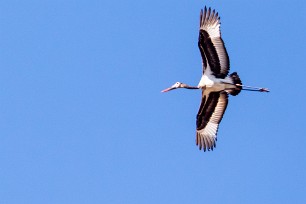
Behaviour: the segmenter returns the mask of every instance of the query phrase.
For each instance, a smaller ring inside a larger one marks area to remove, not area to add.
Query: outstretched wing
[[[197,116],[196,127],[197,125],[196,138],[196,143],[201,151],[202,147],[204,151],[209,150],[213,150],[214,147],[216,147],[217,134],[218,128],[228,103],[228,95],[225,91],[217,92],[210,92],[207,90],[202,91],[202,100]]]
[[[206,71],[208,75],[209,74],[213,74],[216,78],[225,78],[228,74],[230,67],[229,62],[229,58],[223,41],[221,37],[220,26],[220,17],[218,17],[218,13],[215,12],[215,10],[211,11],[211,8],[207,9],[206,6],[204,10],[205,11],[201,10],[200,17],[200,29],[199,33],[198,46],[200,50],[202,58],[203,66],[203,75]]]

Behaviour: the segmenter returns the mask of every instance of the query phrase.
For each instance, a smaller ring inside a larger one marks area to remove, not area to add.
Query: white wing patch
[[[214,16],[214,12],[213,14],[209,16],[207,15],[202,17],[201,22],[200,30],[204,30],[208,33],[211,38],[219,38],[221,37],[220,30],[220,20],[218,16]]]
[[[219,37],[217,38],[213,38],[211,39],[216,49],[217,54],[219,58],[221,69],[222,70],[229,70],[229,64],[228,55],[224,46],[224,44],[223,40]]]
[[[217,136],[217,132],[219,124],[214,123],[212,122],[208,122],[208,123],[204,129],[200,130],[197,131],[197,137],[201,140],[200,143],[205,145],[203,145],[204,150],[206,150],[206,147],[209,151],[209,149],[215,147],[215,144]]]

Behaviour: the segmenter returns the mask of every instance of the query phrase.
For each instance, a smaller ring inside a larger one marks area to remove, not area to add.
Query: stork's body
[[[228,103],[228,94],[235,96],[239,94],[241,90],[247,90],[264,92],[268,92],[268,90],[264,88],[260,88],[245,86],[243,86],[241,80],[236,72],[228,75],[230,67],[228,55],[221,36],[220,27],[220,19],[215,11],[206,8],[200,12],[200,24],[198,44],[202,58],[203,71],[201,79],[198,86],[190,86],[177,81],[173,86],[162,91],[163,93],[177,88],[198,89],[202,89],[202,101],[197,116],[196,127],[197,125],[196,138],[196,143],[200,149],[207,150],[212,150],[216,146],[217,134],[218,128]]]
[[[198,85],[199,89],[206,89],[210,88],[211,90],[216,91],[228,90],[236,88],[236,85],[232,84],[232,79],[229,77],[227,77],[224,79],[217,78],[214,76],[213,75],[204,73],[202,76],[200,81]]]

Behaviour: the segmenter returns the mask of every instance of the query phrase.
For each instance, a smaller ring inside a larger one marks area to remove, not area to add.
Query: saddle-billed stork
[[[265,88],[261,88],[242,85],[242,83],[237,73],[233,72],[232,74],[228,75],[230,67],[228,55],[221,36],[220,27],[220,18],[216,12],[205,6],[204,10],[202,9],[200,13],[200,26],[198,44],[202,58],[202,64],[203,70],[201,79],[198,86],[190,86],[181,82],[177,82],[170,87],[161,92],[165,92],[179,88],[194,89],[202,89],[202,99],[196,120],[196,143],[199,147],[200,150],[212,150],[216,146],[217,134],[218,128],[228,103],[228,94],[235,96],[239,94],[241,90],[265,92],[269,92],[269,90]]]

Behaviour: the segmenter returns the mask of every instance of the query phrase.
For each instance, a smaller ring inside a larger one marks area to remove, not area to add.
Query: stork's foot
[[[258,91],[263,92],[271,92],[266,88],[262,88]]]

